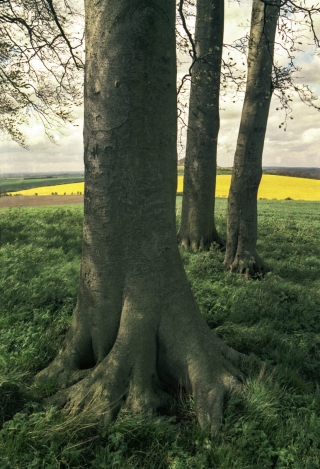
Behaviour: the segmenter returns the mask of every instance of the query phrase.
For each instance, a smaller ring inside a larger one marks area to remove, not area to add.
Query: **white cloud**
[[[318,143],[319,145],[319,129],[312,128],[303,132],[301,137],[302,143],[310,144],[314,143]]]

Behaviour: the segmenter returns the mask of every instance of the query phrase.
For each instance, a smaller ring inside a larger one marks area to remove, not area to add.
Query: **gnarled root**
[[[247,251],[243,251],[241,254],[237,254],[234,259],[230,259],[226,258],[224,262],[225,267],[231,272],[235,273],[239,273],[247,278],[261,278],[272,269],[264,262],[256,252],[253,254]]]
[[[145,415],[153,414],[160,408],[168,405],[174,393],[182,387],[194,397],[196,414],[201,427],[215,432],[220,429],[222,418],[224,396],[232,389],[240,384],[244,377],[232,362],[245,357],[229,347],[213,334],[202,318],[190,291],[187,287],[185,291],[172,294],[170,300],[163,300],[165,311],[161,311],[156,306],[154,310],[150,307],[153,298],[145,292],[146,301],[140,311],[132,307],[132,301],[124,301],[118,333],[112,348],[101,361],[86,369],[79,369],[80,361],[76,359],[81,344],[72,339],[66,344],[66,348],[48,368],[39,373],[37,379],[55,378],[60,386],[60,390],[46,401],[52,404],[63,407],[72,412],[82,409],[95,416],[96,421],[106,425],[115,418],[122,405],[127,406],[132,412]]]
[[[186,249],[190,249],[194,251],[203,250],[205,251],[210,249],[211,246],[214,242],[218,246],[221,251],[225,251],[226,244],[224,240],[219,236],[216,230],[210,234],[212,235],[206,237],[202,236],[195,236],[185,232],[184,233],[180,232],[177,235],[177,240],[179,245]]]

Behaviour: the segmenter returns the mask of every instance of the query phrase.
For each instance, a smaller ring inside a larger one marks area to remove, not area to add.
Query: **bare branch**
[[[29,115],[34,114],[43,122],[45,130],[49,138],[53,139],[53,130],[61,131],[63,123],[73,121],[72,108],[81,102],[82,98],[83,72],[83,60],[83,14],[71,8],[67,1],[54,7],[52,0],[25,0],[21,2],[17,0],[0,0],[1,7],[0,16],[0,74],[2,78],[0,82],[0,98],[4,105],[0,105],[0,127],[6,130],[9,135],[19,135],[17,124],[24,122],[28,123]],[[8,103],[15,103],[11,107]],[[24,144],[22,138],[20,143]],[[8,121],[8,125],[3,124]],[[10,118],[14,115],[15,119]]]

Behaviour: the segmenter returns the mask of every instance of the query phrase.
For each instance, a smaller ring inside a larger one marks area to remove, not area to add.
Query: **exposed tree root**
[[[234,259],[230,261],[229,259],[224,261],[224,264],[229,271],[231,272],[240,274],[247,278],[261,278],[272,269],[261,259],[257,253],[253,254],[247,251],[243,251],[241,254],[237,254]]]
[[[171,396],[161,389],[159,380],[156,375],[147,375],[144,369],[139,369],[138,363],[131,359],[126,360],[125,355],[121,358],[115,353],[111,352],[108,356],[87,375],[88,376],[72,386],[57,392],[55,395],[47,399],[48,403],[56,405],[59,407],[65,406],[71,413],[80,410],[90,411],[91,414],[96,416],[97,422],[103,425],[108,425],[111,421],[115,419],[123,404],[135,414],[150,415],[155,413],[157,409],[168,405],[170,401]]]
[[[180,231],[177,236],[178,244],[187,249],[190,249],[194,251],[202,250],[205,251],[209,250],[213,243],[217,245],[221,251],[225,251],[226,244],[224,240],[220,237],[216,231],[211,235],[205,238],[203,236],[199,237],[195,237],[185,233],[181,234]]]
[[[82,410],[96,416],[97,423],[107,425],[115,418],[123,404],[135,414],[146,415],[154,415],[159,408],[167,407],[172,400],[172,395],[163,390],[156,375],[147,382],[138,378],[134,372],[135,365],[130,370],[128,365],[111,363],[109,356],[93,370],[83,379],[77,383],[65,389],[60,390],[53,396],[47,399],[47,403],[62,407],[72,413]],[[195,403],[196,414],[200,425],[203,429],[210,429],[213,433],[219,431],[221,425],[224,397],[229,391],[239,385],[243,378],[242,374],[226,360],[221,360],[219,366],[207,366],[205,372],[193,364],[190,371],[188,391],[192,393]]]
[[[56,394],[47,399],[48,403],[64,408],[72,413],[83,410],[95,416],[97,423],[107,425],[115,418],[123,404],[135,414],[150,415],[156,413],[157,409],[168,406],[177,390],[181,387],[194,396],[196,413],[200,426],[213,432],[219,431],[221,425],[224,396],[244,379],[243,374],[231,363],[245,356],[227,346],[211,332],[198,314],[191,315],[188,310],[184,310],[184,300],[174,315],[170,309],[160,317],[155,316],[143,319],[142,323],[138,324],[135,316],[126,313],[118,332],[117,338],[112,349],[101,362],[89,369],[76,369],[76,360],[70,360],[70,343],[74,347],[72,339],[65,349],[50,366],[37,375],[37,380],[56,379],[61,389]]]

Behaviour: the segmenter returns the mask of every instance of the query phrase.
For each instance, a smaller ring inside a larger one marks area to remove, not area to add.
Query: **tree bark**
[[[85,0],[86,22],[85,112],[84,131],[85,195],[82,259],[78,297],[72,323],[63,349],[51,365],[38,375],[38,379],[53,378],[62,388],[50,401],[71,409],[85,408],[106,424],[115,417],[120,407],[125,403],[132,411],[149,414],[165,404],[171,391],[181,386],[193,393],[199,421],[202,427],[219,428],[224,394],[241,380],[241,375],[227,359],[240,356],[220,341],[207,327],[195,302],[180,259],[175,232],[176,159],[176,67],[175,44],[175,2],[171,0],[159,2],[142,2],[138,0]]]
[[[279,0],[267,4],[259,0],[253,0],[248,62],[247,84],[236,149],[230,190],[228,200],[228,213],[226,254],[224,263],[227,268],[234,272],[239,272],[251,277],[263,275],[269,269],[256,252],[257,232],[257,194],[262,174],[262,156],[272,91],[272,81],[271,77],[274,52],[274,41],[279,12]]]
[[[195,38],[195,47],[198,60],[193,66],[191,84],[185,165],[181,223],[178,235],[178,242],[185,247],[208,249],[213,242],[218,243],[221,247],[225,244],[218,234],[215,225],[214,217],[217,155],[217,142],[220,122],[219,115],[219,103],[220,79],[224,18],[224,0],[197,0],[197,7]]]

